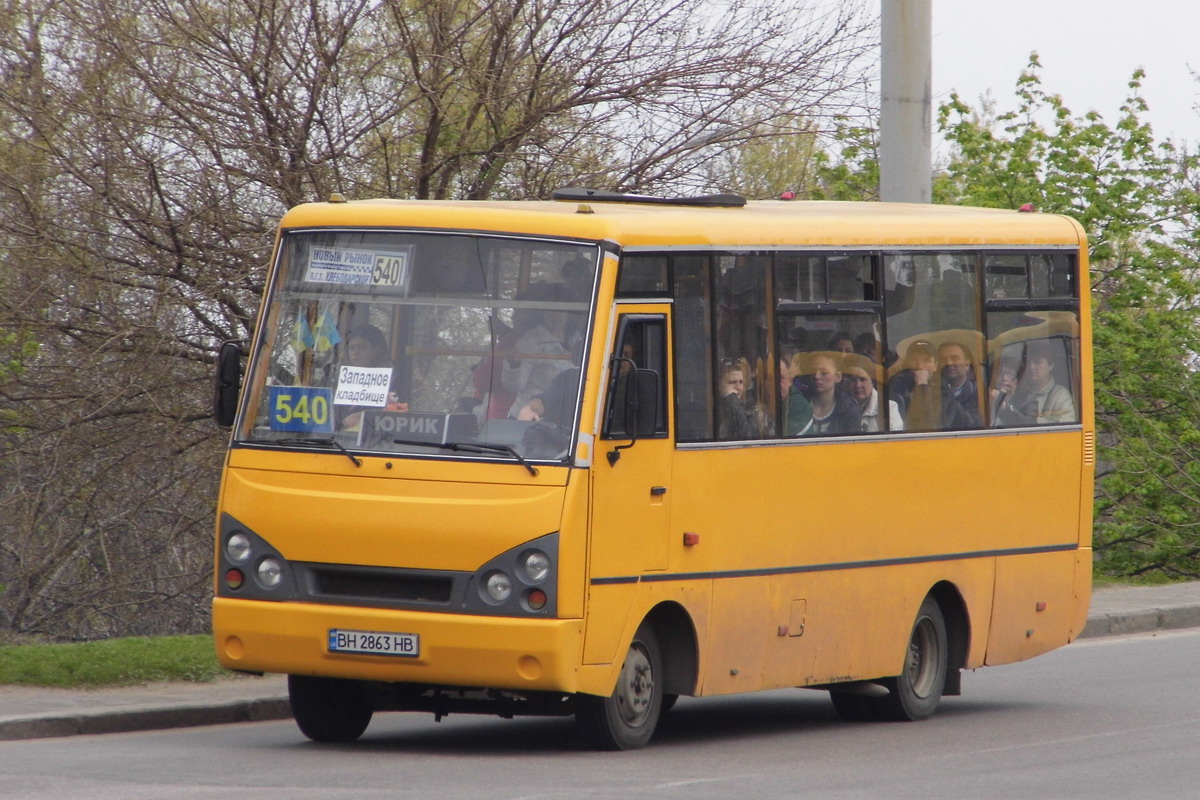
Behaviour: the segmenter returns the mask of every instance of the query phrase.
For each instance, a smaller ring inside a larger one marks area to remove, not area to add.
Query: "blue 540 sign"
[[[268,386],[268,398],[270,418],[269,423],[270,430],[281,431],[315,433],[334,433],[332,406],[332,390],[327,388],[288,386]]]

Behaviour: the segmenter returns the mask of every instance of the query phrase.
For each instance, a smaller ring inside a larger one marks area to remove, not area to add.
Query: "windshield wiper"
[[[326,439],[314,437],[310,438],[300,437],[292,437],[283,439],[275,440],[278,444],[293,445],[330,446],[335,448],[345,455],[353,462],[356,467],[362,467],[362,460],[351,453],[338,441],[334,438],[330,438]]]
[[[508,445],[452,442],[445,443],[399,439],[394,439],[392,443],[413,446],[431,447],[446,450],[477,453],[496,452],[509,454],[528,470],[532,476],[538,476],[538,470],[532,465],[512,447]]]

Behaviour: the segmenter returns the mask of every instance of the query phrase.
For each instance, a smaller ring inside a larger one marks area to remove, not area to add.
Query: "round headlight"
[[[525,555],[523,559],[522,567],[529,582],[534,583],[538,583],[545,579],[549,573],[551,564],[548,556],[540,551],[532,551]]]
[[[251,550],[251,543],[248,537],[242,533],[235,533],[228,538],[226,545],[226,554],[229,560],[235,563],[243,563],[249,558]]]
[[[273,557],[265,557],[259,563],[257,569],[257,574],[260,584],[265,588],[272,589],[276,587],[281,583],[283,572],[282,565],[279,560]]]
[[[497,603],[501,603],[509,599],[512,593],[512,583],[510,578],[505,573],[497,571],[490,574],[487,578],[485,584],[487,596],[490,600]]]

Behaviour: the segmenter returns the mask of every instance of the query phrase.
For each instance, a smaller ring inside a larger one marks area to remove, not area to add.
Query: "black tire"
[[[656,636],[651,626],[643,625],[636,633],[624,660],[617,684],[612,694],[607,697],[580,694],[576,696],[576,722],[585,739],[595,748],[606,750],[627,750],[642,748],[650,741],[662,713],[663,695],[661,684],[663,671],[661,654]]]
[[[373,715],[373,710],[361,686],[355,681],[339,679],[296,675],[288,675],[289,700],[294,718],[301,732],[309,739],[319,742],[349,742],[358,739],[366,729]]]
[[[664,694],[660,710],[660,718],[668,713],[675,705],[679,697],[679,694]]]
[[[873,698],[874,709],[881,719],[896,721],[916,721],[930,717],[936,710],[943,695],[948,667],[948,639],[945,621],[939,605],[930,595],[924,600],[915,620],[906,653],[903,670],[900,675],[881,681],[890,693],[885,697]]]

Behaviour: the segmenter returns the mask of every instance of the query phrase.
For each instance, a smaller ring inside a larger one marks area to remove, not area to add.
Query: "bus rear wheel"
[[[309,739],[319,742],[347,742],[357,740],[367,727],[373,715],[373,709],[360,685],[356,681],[310,676],[288,675],[289,700],[294,718],[301,732]]]
[[[886,697],[872,698],[875,712],[881,719],[897,721],[915,721],[927,718],[935,712],[943,695],[948,667],[949,648],[945,619],[938,602],[931,596],[925,598],[915,620],[905,656],[903,672],[881,682],[889,691]]]
[[[650,741],[662,713],[663,693],[661,683],[663,674],[662,657],[657,639],[651,626],[643,625],[634,636],[627,653],[614,691],[609,697],[601,697],[580,694],[576,696],[576,722],[585,739],[597,749],[612,750],[627,750],[642,748]]]

